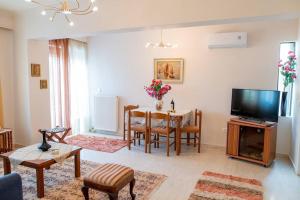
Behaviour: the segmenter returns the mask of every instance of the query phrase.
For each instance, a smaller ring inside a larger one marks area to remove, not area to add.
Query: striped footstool
[[[85,198],[85,200],[89,200],[89,196],[88,192],[89,188],[97,190],[104,192],[108,194],[110,200],[117,200],[119,191],[123,188],[128,184],[130,184],[130,193],[132,200],[136,199],[135,198],[135,193],[134,195],[133,190],[135,183],[134,174],[134,170],[128,167],[116,164],[105,164],[98,167],[85,176],[84,179],[83,183],[82,192]]]

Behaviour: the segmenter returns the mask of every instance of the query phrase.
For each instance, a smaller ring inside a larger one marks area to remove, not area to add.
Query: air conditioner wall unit
[[[208,46],[210,49],[217,48],[246,48],[247,46],[247,33],[245,32],[230,32],[226,33],[219,33],[211,34],[209,38],[208,45]]]

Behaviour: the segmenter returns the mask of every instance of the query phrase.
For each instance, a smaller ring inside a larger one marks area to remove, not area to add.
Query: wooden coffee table
[[[45,159],[43,160],[29,160],[23,161],[23,162],[19,164],[26,167],[32,168],[36,170],[36,177],[37,193],[37,197],[40,198],[44,197],[44,169],[49,169],[52,164],[58,163],[53,159]],[[80,151],[83,149],[80,147],[73,146],[73,149],[68,153],[70,154],[66,157],[68,158],[74,156],[75,177],[80,177]],[[11,173],[11,164],[9,158],[10,155],[14,153],[14,151],[10,151],[12,152],[5,153],[0,155],[0,158],[4,158],[3,159],[4,174],[8,174]]]

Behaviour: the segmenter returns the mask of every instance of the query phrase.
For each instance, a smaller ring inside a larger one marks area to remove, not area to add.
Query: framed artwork
[[[40,89],[47,89],[48,87],[47,80],[40,80]]]
[[[160,59],[154,59],[154,79],[159,79],[163,81],[163,82],[172,83],[182,83],[183,81],[183,75],[184,63],[184,59],[180,58],[162,58]]]
[[[34,77],[40,77],[41,75],[41,68],[40,64],[31,64],[31,76]]]

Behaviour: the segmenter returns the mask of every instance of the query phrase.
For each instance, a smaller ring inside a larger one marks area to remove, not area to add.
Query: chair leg
[[[187,145],[190,145],[190,133],[187,132],[186,134],[187,136]]]
[[[124,128],[123,133],[123,140],[125,141],[126,140],[125,133],[126,132]]]
[[[155,133],[154,133],[154,148],[157,148],[157,140],[156,142],[157,138],[157,134]]]
[[[197,134],[195,131],[194,136],[194,147],[196,147]]]
[[[159,148],[159,134],[157,134],[157,148]]]
[[[176,135],[176,131],[174,134],[174,151],[176,151],[176,139],[177,141]]]
[[[133,191],[135,184],[135,179],[133,179],[130,183],[130,193],[132,200],[135,200],[136,195],[133,193]]]
[[[169,156],[170,145],[169,144],[169,133],[167,136],[167,156]]]
[[[141,138],[141,133],[137,133],[138,137],[138,144],[140,147],[141,141],[140,143],[141,139],[140,136]]]
[[[134,146],[136,146],[136,134],[137,134],[135,130],[134,133],[134,139],[133,137],[134,142]]]
[[[81,189],[84,196],[85,200],[89,200],[89,193],[88,192],[89,188],[85,186],[84,185]]]
[[[118,192],[114,193],[108,193],[109,197],[110,200],[118,200]]]
[[[149,137],[148,141],[149,145],[149,153],[151,153],[151,147],[152,141],[151,136],[152,138],[151,133],[149,133],[148,137]]]
[[[202,134],[198,133],[198,153],[200,153],[201,139],[201,135]]]
[[[145,153],[147,153],[148,145],[148,138],[147,134],[149,133],[145,132],[143,135],[144,139],[144,143]]]
[[[128,149],[131,150],[131,134],[132,133],[128,132],[127,137],[127,141]]]

